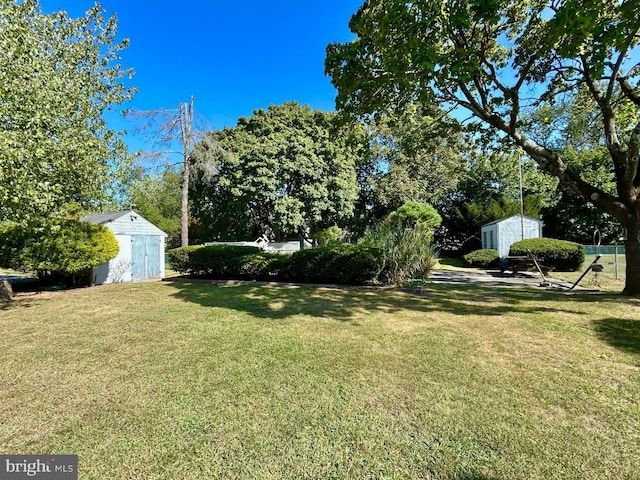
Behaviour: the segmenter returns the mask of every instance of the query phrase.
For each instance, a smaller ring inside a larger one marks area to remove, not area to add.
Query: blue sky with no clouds
[[[335,90],[324,73],[325,48],[328,43],[349,41],[353,38],[348,28],[349,18],[365,0],[247,0],[240,2],[209,0],[101,0],[101,4],[109,13],[116,12],[119,22],[119,35],[130,39],[132,45],[122,53],[122,65],[134,68],[136,74],[131,83],[139,88],[137,95],[127,108],[146,110],[177,106],[194,95],[196,110],[216,129],[235,125],[237,117],[250,115],[255,109],[294,100],[317,109],[334,110]],[[44,13],[64,9],[73,17],[81,16],[93,4],[93,0],[40,0]],[[109,115],[108,120],[113,128],[133,130],[134,126],[117,115]],[[146,141],[131,133],[126,140],[132,150],[144,149]]]

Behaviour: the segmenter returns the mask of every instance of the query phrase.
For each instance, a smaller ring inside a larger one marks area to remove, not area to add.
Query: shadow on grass
[[[425,287],[421,293],[414,290],[388,290],[280,285],[270,286],[252,285],[247,283],[228,285],[199,279],[175,278],[166,282],[176,289],[175,297],[204,306],[226,308],[244,312],[259,318],[272,319],[283,319],[296,315],[307,315],[331,318],[348,322],[367,313],[383,312],[392,313],[407,310],[428,313],[445,313],[457,315],[481,315],[496,316],[508,314],[543,312],[568,312],[578,314],[587,313],[580,308],[585,302],[622,301],[621,297],[594,294],[554,292],[524,288],[497,288],[473,286],[432,284]]]
[[[614,318],[607,318],[593,321],[594,328],[600,338],[607,342],[614,347],[635,354],[640,354],[640,320],[634,320]]]

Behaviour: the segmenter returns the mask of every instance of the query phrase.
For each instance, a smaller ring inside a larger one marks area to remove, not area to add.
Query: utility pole
[[[189,204],[188,206],[189,192],[190,160],[191,151],[193,142],[192,131],[194,112],[194,98],[192,95],[189,103],[181,103],[179,111],[179,119],[183,151],[183,172],[181,198],[181,247],[189,246],[189,237],[188,233],[189,219]]]

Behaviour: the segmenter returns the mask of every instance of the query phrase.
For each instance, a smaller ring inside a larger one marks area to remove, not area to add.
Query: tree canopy
[[[138,176],[132,183],[129,190],[130,198],[135,210],[146,219],[168,234],[167,245],[171,247],[180,247],[180,232],[181,190],[182,175],[167,165],[161,173],[144,173],[138,170]]]
[[[640,295],[640,142],[640,124],[636,115],[640,106],[639,69],[635,67],[634,56],[640,41],[640,3],[636,1],[537,0],[526,2],[511,0],[449,0],[408,2],[397,0],[367,0],[351,19],[350,28],[358,36],[353,42],[330,45],[327,50],[326,69],[338,91],[337,106],[357,115],[397,108],[412,102],[462,108],[479,127],[508,138],[523,149],[543,169],[595,205],[615,217],[628,231],[626,293]],[[523,119],[523,113],[545,101],[576,90],[581,86],[586,88],[591,108],[599,113],[602,132],[616,178],[616,192],[612,194],[594,185],[569,166],[559,151],[536,140]],[[622,124],[618,106],[625,102],[632,105],[634,120],[630,129]]]
[[[239,118],[236,127],[210,133],[223,149],[218,152],[218,175],[208,181],[199,178],[194,187],[193,214],[206,230],[204,235],[222,239],[245,239],[265,234],[281,237],[291,233],[312,231],[337,224],[351,216],[357,193],[354,152],[345,133],[339,133],[334,114],[311,109],[293,102],[258,110],[250,117]],[[196,150],[194,161],[201,155],[206,155],[206,145],[201,143]]]
[[[464,137],[443,111],[438,112],[438,122],[434,122],[433,109],[423,109],[418,105],[411,105],[404,111],[387,113],[379,116],[366,118],[363,124],[364,136],[368,137],[368,142],[357,166],[359,193],[354,221],[350,227],[356,234],[362,234],[369,227],[381,221],[392,211],[409,201],[437,203],[456,188],[460,174],[464,171],[468,149]]]
[[[123,83],[123,78],[131,76],[133,72],[120,66],[120,53],[128,44],[128,40],[116,41],[116,16],[106,18],[98,1],[82,18],[72,19],[63,11],[50,14],[43,14],[37,0],[26,0],[20,3],[10,0],[0,0],[0,219],[31,223],[43,218],[61,218],[69,209],[86,207],[103,198],[113,160],[127,158],[126,148],[116,132],[108,128],[102,116],[106,110],[131,98],[134,90]]]

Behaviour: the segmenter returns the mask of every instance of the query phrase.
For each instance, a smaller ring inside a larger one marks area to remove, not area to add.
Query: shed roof
[[[96,224],[103,224],[109,223],[116,220],[126,214],[129,213],[137,214],[132,211],[123,211],[121,212],[97,213],[93,214],[89,214],[84,216],[80,218],[80,221]]]
[[[167,234],[132,209],[127,211],[100,213],[85,215],[79,220],[91,223],[105,225],[116,234],[135,235],[156,235],[167,236]]]
[[[500,219],[487,223],[481,226],[483,227],[496,224],[511,219],[515,217],[519,218],[521,214],[518,214],[507,217],[504,217]],[[531,217],[525,215],[523,218],[529,220],[539,223],[542,223],[542,220]]]

